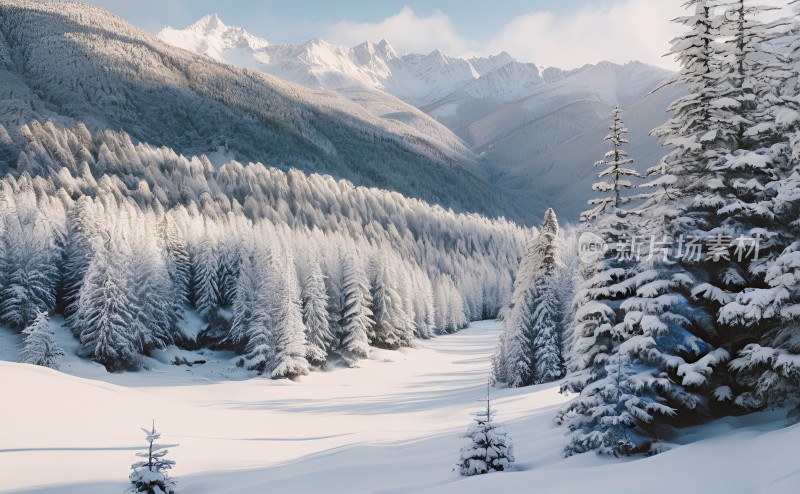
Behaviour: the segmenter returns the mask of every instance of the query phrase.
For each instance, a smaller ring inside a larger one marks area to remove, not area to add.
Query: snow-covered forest
[[[409,345],[413,337],[425,338],[463,328],[468,321],[495,316],[506,299],[526,231],[512,223],[453,213],[394,193],[360,187],[326,177],[232,162],[217,170],[203,157],[187,159],[168,149],[133,143],[127,135],[107,132],[93,135],[81,123],[71,130],[36,122],[19,128],[27,143],[15,162],[16,174],[2,180],[2,322],[21,331],[41,313],[62,313],[88,356],[116,371],[136,367],[136,356],[167,345],[230,347],[240,350],[252,368],[277,376],[304,374],[310,362],[320,366],[333,351],[352,364],[368,355],[368,345],[396,348]],[[186,308],[193,308],[211,325],[195,339],[176,330]],[[274,372],[285,362],[296,362],[285,372]]]
[[[566,485],[612,493],[630,489],[631,477],[652,479],[653,492],[672,492],[689,484],[705,492],[794,492],[798,473],[788,446],[800,435],[800,27],[800,0],[781,10],[747,0],[688,0],[669,54],[681,67],[653,93],[675,98],[658,128],[632,129],[622,102],[606,116],[605,152],[582,166],[597,179],[586,191],[580,222],[571,223],[554,203],[534,229],[501,217],[535,219],[503,204],[477,152],[419,111],[409,128],[327,91],[313,91],[172,48],[100,9],[30,2],[10,0],[0,5],[0,105],[0,361],[12,397],[40,390],[4,408],[10,445],[0,450],[17,474],[8,483],[14,488],[58,493],[35,483],[31,451],[65,467],[41,482],[70,482],[65,492],[104,492],[117,487],[119,458],[135,449],[117,428],[157,417],[145,431],[148,446],[130,472],[131,491],[241,492],[295,483],[309,490],[479,492],[499,486],[557,492]],[[63,411],[76,428],[46,420],[59,401],[80,393],[87,406]],[[663,144],[661,160],[640,159],[632,140],[646,132]],[[186,440],[186,447],[156,444],[162,433]],[[54,70],[46,61],[59,51],[68,53]],[[748,466],[745,458],[761,453],[776,456]],[[173,469],[187,468],[188,482],[170,476]],[[165,106],[140,107],[165,94]],[[613,458],[657,456],[642,463]],[[86,434],[101,446],[85,448]],[[351,484],[330,479],[352,474]],[[94,464],[113,472],[99,476]]]
[[[579,394],[559,412],[556,420],[574,433],[564,452],[569,455],[591,451],[611,455],[653,454],[666,449],[677,428],[773,407],[796,407],[800,399],[800,354],[797,319],[800,308],[798,238],[800,131],[800,46],[798,17],[766,20],[773,9],[742,0],[723,4],[697,0],[687,3],[689,13],[677,20],[687,31],[672,42],[672,53],[682,66],[669,84],[683,84],[688,92],[670,105],[671,119],[653,131],[668,147],[664,159],[640,174],[625,149],[629,143],[622,113],[615,109],[606,141],[611,149],[597,164],[600,178],[579,232],[579,242],[592,237],[607,247],[576,270],[572,308],[559,306],[558,230],[551,210],[520,265],[494,366],[494,378],[515,387],[559,379],[566,372],[562,390]]]

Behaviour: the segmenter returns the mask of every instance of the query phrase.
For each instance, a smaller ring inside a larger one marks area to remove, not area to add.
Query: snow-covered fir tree
[[[63,303],[68,321],[77,310],[80,291],[84,278],[92,259],[94,246],[94,237],[99,233],[93,202],[89,196],[82,196],[68,214],[68,240],[66,244],[61,280],[61,287]]]
[[[22,329],[32,322],[41,311],[48,312],[54,309],[58,276],[56,261],[60,254],[55,247],[53,237],[45,216],[39,209],[32,191],[19,193],[14,213],[6,215],[2,227],[0,270],[2,281],[0,285],[0,321],[16,328]]]
[[[161,243],[166,257],[167,271],[169,274],[174,292],[178,295],[177,303],[181,304],[185,304],[189,302],[189,292],[191,285],[191,260],[186,246],[186,242],[182,234],[175,224],[174,220],[167,215],[164,218],[160,223]]]
[[[219,302],[221,306],[227,306],[232,304],[235,296],[237,277],[241,263],[240,242],[230,237],[219,243],[217,282],[219,295]]]
[[[219,263],[218,250],[215,242],[206,234],[202,238],[197,248],[193,263],[194,273],[193,289],[195,306],[200,314],[207,319],[214,317],[218,311],[220,302],[219,281]]]
[[[469,443],[460,450],[460,459],[457,466],[462,476],[470,476],[502,471],[509,469],[515,461],[513,454],[513,444],[510,438],[504,430],[501,424],[494,422],[489,390],[487,385],[486,409],[476,413],[473,423],[462,437],[468,439]]]
[[[765,32],[751,16],[759,11],[737,1],[726,9],[704,0],[688,2],[693,14],[679,19],[689,30],[673,42],[673,52],[682,67],[672,82],[685,84],[689,94],[671,104],[672,119],[654,132],[675,148],[649,173],[648,192],[637,195],[635,207],[597,220],[628,249],[622,259],[609,263],[607,258],[588,270],[576,319],[573,375],[567,388],[582,393],[559,414],[577,432],[567,454],[593,449],[607,454],[657,453],[660,429],[709,419],[711,415],[730,413],[732,402],[747,402],[747,393],[741,394],[724,364],[764,326],[749,325],[743,313],[754,313],[754,307],[744,308],[748,300],[761,299],[756,293],[786,234],[770,203],[779,187],[781,146],[774,141],[774,124],[760,120],[770,112],[759,113],[756,108],[773,108],[778,95],[757,81],[777,74],[763,74],[767,57],[753,52],[762,48]],[[636,405],[636,413],[623,422],[632,441],[620,440],[619,430],[606,431],[599,411],[606,410],[614,417],[626,411],[619,406]],[[759,262],[736,255],[736,240],[762,236],[763,257]],[[690,254],[688,243],[695,237],[706,252]],[[732,366],[734,371],[749,368],[747,363],[737,360]],[[631,394],[636,398],[619,404],[615,397]],[[636,236],[650,244],[635,246]]]
[[[661,402],[658,396],[660,390],[671,386],[668,377],[639,372],[639,367],[633,363],[626,345],[635,345],[633,340],[623,344],[621,348],[605,360],[603,377],[594,381],[585,389],[590,391],[570,404],[567,416],[570,430],[575,431],[565,451],[569,455],[593,451],[602,455],[624,456],[643,452],[658,453],[658,445],[651,439],[659,434],[650,428],[657,428],[656,415],[669,416],[674,415],[674,410]]]
[[[306,357],[308,353],[305,330],[303,323],[299,288],[293,258],[288,251],[283,248],[279,255],[272,255],[272,268],[275,274],[271,302],[272,320],[274,327],[274,353],[270,367],[272,378],[292,378],[309,373],[309,365]]]
[[[145,458],[131,465],[132,471],[129,477],[131,485],[127,492],[131,493],[154,494],[175,494],[177,481],[168,475],[168,471],[172,469],[176,463],[166,457],[169,451],[165,446],[156,443],[162,435],[156,431],[153,423],[152,429],[141,428],[146,435],[148,446],[147,452],[136,453],[136,457]]]
[[[328,297],[325,286],[325,279],[318,261],[312,260],[307,262],[301,285],[301,302],[302,314],[308,349],[306,357],[311,364],[319,366],[325,363],[333,338],[330,328],[327,310],[328,302]]]
[[[156,348],[163,348],[167,345],[173,343],[178,322],[182,317],[181,294],[173,291],[175,287],[173,281],[168,274],[166,260],[160,250],[153,232],[148,232],[145,225],[132,225],[132,229],[139,233],[133,241],[130,257],[130,270],[131,280],[129,294],[131,304],[130,309],[133,318],[131,330],[139,336],[140,340],[139,346],[144,353]]]
[[[104,240],[97,239],[93,257],[80,290],[76,311],[71,322],[73,331],[79,336],[83,352],[112,371],[121,371],[136,366],[141,349],[141,335],[132,330],[133,316],[128,282],[130,274],[124,263],[123,252],[115,235],[104,232]]]
[[[241,261],[235,300],[233,304],[233,320],[231,330],[231,339],[236,343],[244,346],[248,369],[263,373],[267,370],[274,351],[272,338],[273,322],[269,301],[274,275],[271,271],[269,264],[269,257],[260,247],[254,246],[244,252]]]
[[[563,376],[564,364],[562,354],[562,329],[558,326],[562,319],[561,305],[557,298],[558,291],[556,287],[559,250],[559,228],[553,209],[548,209],[538,234],[529,244],[526,254],[521,263],[513,294],[512,305],[504,321],[504,331],[494,363],[494,379],[515,387],[552,381]]]
[[[623,146],[630,143],[625,136],[629,132],[622,119],[620,107],[615,107],[612,114],[612,123],[609,128],[610,133],[603,139],[612,144],[612,149],[606,153],[604,159],[596,162],[594,166],[603,168],[598,177],[602,180],[593,184],[592,190],[606,194],[589,201],[589,205],[596,206],[580,215],[582,220],[588,220],[595,219],[612,207],[618,208],[627,201],[627,197],[622,194],[624,190],[630,189],[633,185],[628,177],[642,177],[637,171],[627,166],[634,163]]]
[[[744,345],[728,365],[735,378],[733,385],[720,395],[746,410],[760,409],[765,407],[792,405],[800,409],[800,327],[797,322],[800,308],[800,234],[797,213],[800,208],[800,170],[797,164],[800,157],[800,105],[797,100],[800,89],[800,4],[793,1],[795,16],[784,20],[794,40],[790,48],[788,70],[784,69],[784,80],[775,86],[765,99],[771,108],[758,128],[768,130],[766,142],[769,148],[754,151],[747,161],[755,161],[752,155],[763,156],[762,161],[776,171],[756,182],[752,194],[770,221],[764,229],[768,243],[767,252],[759,254],[759,260],[752,260],[747,267],[762,283],[743,287],[719,312],[719,323],[748,337],[739,339]]]
[[[403,305],[403,300],[410,300],[410,297],[402,298],[398,288],[399,283],[398,274],[390,262],[384,254],[378,254],[373,258],[371,269],[371,294],[374,325],[369,335],[371,344],[383,348],[396,349],[402,346],[408,346],[413,334],[409,332],[406,309]]]
[[[338,294],[339,300],[336,305],[339,310],[335,336],[335,348],[342,356],[349,365],[355,365],[359,359],[369,356],[369,345],[368,336],[374,323],[372,319],[372,311],[365,303],[369,295],[368,282],[361,260],[355,255],[347,253],[340,258],[341,268],[338,286],[340,290]]]
[[[20,352],[21,362],[53,368],[57,368],[57,362],[67,354],[57,344],[54,333],[50,327],[48,316],[46,312],[40,312],[31,324],[22,331],[24,336]]]

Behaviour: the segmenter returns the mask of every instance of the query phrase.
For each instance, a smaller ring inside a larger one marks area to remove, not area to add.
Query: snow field
[[[122,492],[136,451],[144,447],[139,428],[155,418],[164,444],[181,444],[170,449],[180,492],[193,494],[273,492],[380,493],[434,492],[441,493],[535,492],[544,493],[662,493],[689,492],[749,494],[754,493],[793,493],[799,479],[800,425],[786,427],[783,410],[724,420],[686,431],[676,442],[688,444],[651,458],[615,460],[590,454],[564,459],[560,453],[567,441],[564,429],[551,425],[555,410],[566,400],[553,384],[517,389],[493,389],[493,405],[514,442],[516,461],[511,471],[463,479],[452,469],[465,440],[458,437],[470,423],[472,411],[480,409],[490,357],[500,330],[499,322],[478,322],[459,333],[417,343],[418,348],[395,352],[378,350],[357,369],[336,368],[328,372],[315,372],[296,382],[247,377],[248,373],[232,374],[232,355],[207,353],[208,363],[190,368],[148,361],[149,371],[108,375],[98,365],[72,357],[66,329],[56,333],[69,356],[61,368],[82,377],[22,364],[0,361],[0,381],[6,396],[21,397],[0,407],[3,440],[0,449],[0,492],[83,494]],[[8,359],[16,336],[0,329],[0,358]]]

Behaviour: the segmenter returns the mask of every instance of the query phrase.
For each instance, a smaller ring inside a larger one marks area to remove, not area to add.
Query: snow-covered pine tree
[[[236,296],[233,305],[233,318],[230,339],[236,344],[243,345],[246,353],[247,368],[262,373],[266,371],[274,351],[271,331],[273,326],[272,315],[270,311],[271,284],[273,275],[270,270],[268,257],[259,246],[252,246],[243,252],[237,284]]]
[[[406,316],[400,295],[397,288],[397,274],[384,254],[378,254],[372,259],[371,274],[371,285],[370,289],[373,305],[373,313],[374,325],[370,335],[370,344],[381,348],[396,349],[409,344],[410,335],[406,334],[405,321]]]
[[[567,424],[574,433],[571,442],[564,451],[568,455],[594,450],[600,454],[623,455],[658,452],[660,431],[664,421],[671,421],[679,407],[692,411],[701,401],[701,397],[673,381],[682,377],[684,386],[702,383],[710,373],[710,365],[718,363],[725,353],[708,352],[709,346],[691,332],[700,332],[709,318],[700,311],[688,307],[686,295],[670,293],[684,288],[687,276],[659,251],[663,233],[662,217],[671,215],[670,195],[661,191],[616,199],[619,189],[612,183],[594,189],[606,193],[613,201],[594,201],[589,204],[604,204],[609,207],[587,211],[582,217],[593,220],[583,228],[583,236],[595,235],[610,249],[596,253],[596,261],[589,258],[581,271],[582,281],[575,297],[574,335],[569,378],[563,388],[580,394],[560,410],[555,421]],[[704,37],[698,34],[700,40],[680,38],[674,42],[675,49],[705,50]],[[712,22],[705,15],[710,15],[703,2],[698,4],[699,19],[682,19],[692,25],[700,24],[699,33],[706,32],[702,22]],[[649,185],[657,187],[671,187],[674,181],[655,182]],[[638,201],[635,208],[622,207],[633,200]],[[651,241],[652,245],[640,247],[642,242]]]
[[[339,318],[336,348],[349,365],[356,366],[359,359],[368,357],[369,351],[368,333],[373,323],[371,318],[372,314],[370,308],[364,305],[368,290],[366,281],[366,275],[359,258],[354,253],[347,253],[341,257],[340,303],[341,310]]]
[[[491,407],[491,402],[489,394],[489,386],[487,386],[486,409],[475,413],[474,422],[462,437],[469,439],[469,444],[463,447],[460,452],[460,459],[457,466],[461,475],[466,476],[478,475],[496,471],[503,471],[509,469],[515,460],[513,453],[513,443],[500,424],[495,423],[492,418],[494,412]]]
[[[293,258],[285,248],[278,252],[273,252],[272,259],[272,269],[275,274],[271,304],[274,337],[274,352],[270,366],[270,373],[272,378],[294,378],[298,376],[308,374],[309,366],[306,357],[308,352],[300,302],[300,293]]]
[[[513,387],[548,382],[563,376],[563,358],[561,352],[561,329],[558,325],[562,318],[560,305],[557,299],[556,277],[558,265],[558,225],[554,210],[548,209],[538,235],[530,242],[525,257],[522,261],[514,292],[513,306],[504,322],[504,334],[501,340],[499,362],[494,367],[504,366],[504,369],[492,378],[498,381],[502,379]]]
[[[218,282],[219,261],[217,247],[207,232],[202,236],[193,260],[194,279],[193,288],[195,306],[200,314],[207,319],[214,318],[219,308],[220,298]]]
[[[790,25],[789,33],[793,38],[790,56],[790,74],[780,86],[779,103],[773,105],[771,128],[783,144],[784,153],[768,155],[777,158],[778,179],[765,183],[763,189],[769,192],[761,204],[774,217],[769,230],[772,256],[768,254],[757,261],[751,262],[748,269],[763,276],[763,286],[746,287],[719,312],[719,320],[723,325],[743,328],[751,337],[728,366],[736,377],[736,387],[725,396],[747,410],[775,406],[796,405],[795,415],[800,412],[800,285],[800,223],[797,219],[800,203],[800,107],[797,97],[800,93],[800,2],[791,2],[796,15],[784,22]],[[782,147],[773,145],[774,150]]]
[[[410,272],[410,267],[404,264],[402,260],[398,258],[394,258],[390,261],[393,263],[393,269],[397,276],[397,292],[400,298],[402,309],[400,323],[402,343],[403,346],[410,346],[413,339],[417,332],[414,310],[414,298],[415,294],[412,291],[412,280]]]
[[[630,199],[622,194],[623,190],[630,189],[633,185],[629,177],[641,178],[641,174],[628,166],[634,161],[622,147],[630,142],[625,137],[628,131],[622,119],[622,110],[617,106],[612,113],[612,123],[609,128],[610,133],[603,139],[612,144],[612,149],[606,153],[604,159],[596,162],[594,166],[603,168],[598,177],[602,180],[593,184],[592,189],[605,195],[590,200],[588,204],[596,207],[581,214],[581,220],[591,220],[596,218],[613,208],[618,208]]]
[[[141,349],[139,335],[132,331],[133,317],[129,295],[129,274],[124,266],[120,249],[114,236],[104,232],[104,240],[97,239],[93,257],[82,285],[77,303],[77,309],[72,320],[73,330],[79,337],[82,349],[87,355],[113,372],[121,371],[135,366]]]
[[[160,223],[161,243],[166,256],[167,270],[172,281],[173,289],[179,303],[184,304],[188,303],[189,299],[189,291],[191,284],[191,262],[185,240],[182,234],[168,214]]]
[[[636,344],[632,340],[625,343],[605,361],[603,377],[592,382],[590,386],[590,399],[575,399],[568,407],[569,427],[574,433],[564,453],[570,455],[593,451],[602,455],[623,456],[644,452],[653,453],[658,452],[658,447],[651,438],[658,436],[658,432],[650,429],[656,427],[655,415],[671,416],[675,411],[661,402],[658,397],[660,391],[671,385],[667,376],[655,376],[647,372],[641,373],[639,366],[633,363],[626,345]]]
[[[65,308],[65,313],[68,323],[77,310],[80,291],[87,270],[93,257],[94,239],[99,230],[95,214],[93,200],[87,196],[82,196],[77,201],[74,206],[69,212],[67,218],[67,225],[68,229],[66,246],[64,254],[64,265],[61,276],[62,304]]]
[[[235,238],[228,238],[219,244],[219,265],[217,278],[220,301],[220,305],[225,306],[231,305],[235,297],[237,278],[241,261],[240,244],[242,243]]]
[[[782,28],[787,22],[783,20],[764,21],[765,14],[779,9],[778,7],[759,4],[751,0],[731,0],[718,4],[724,11],[719,33],[727,39],[721,45],[723,90],[717,103],[718,108],[727,109],[727,118],[723,123],[732,127],[737,149],[754,150],[764,146],[765,142],[775,136],[775,127],[771,122],[775,106],[781,103],[780,92],[786,81],[790,77],[785,57],[776,48],[785,34]]]
[[[146,353],[156,348],[163,348],[174,342],[178,322],[182,317],[180,295],[174,291],[174,285],[168,273],[165,258],[155,236],[146,230],[146,225],[137,225],[132,225],[133,247],[130,253],[130,270],[131,282],[128,296],[131,304],[129,309],[133,317],[131,330],[139,336],[141,350]]]
[[[54,309],[58,274],[56,259],[61,256],[55,249],[51,231],[36,204],[34,194],[18,194],[15,211],[6,217],[1,240],[4,246],[0,251],[4,254],[0,260],[0,273],[3,281],[0,287],[0,321],[16,328],[22,329],[32,322],[41,311],[48,312]]]
[[[175,461],[165,458],[169,451],[164,446],[156,443],[162,435],[156,431],[153,423],[152,430],[141,428],[146,435],[146,440],[148,444],[148,451],[137,453],[136,456],[147,459],[135,462],[131,467],[132,471],[129,477],[131,485],[127,492],[131,493],[152,494],[175,494],[177,480],[167,474],[175,466]]]
[[[413,277],[414,311],[414,322],[417,337],[426,339],[434,336],[436,328],[435,317],[435,305],[434,300],[433,287],[429,277],[418,268]]]
[[[53,332],[49,325],[49,319],[46,312],[40,312],[31,324],[22,331],[24,336],[21,351],[20,349],[21,362],[53,368],[57,368],[57,361],[65,356],[65,352],[58,346]]]
[[[587,382],[603,378],[605,374],[605,361],[618,343],[613,330],[617,321],[618,301],[628,293],[628,287],[618,285],[629,277],[632,266],[635,261],[633,252],[628,252],[626,256],[619,256],[620,249],[637,234],[634,227],[638,216],[627,211],[632,198],[622,193],[632,185],[629,178],[640,177],[639,173],[624,165],[631,165],[634,160],[621,148],[629,142],[624,137],[627,132],[619,110],[615,108],[612,117],[611,133],[603,139],[613,145],[604,160],[596,162],[595,166],[609,165],[601,171],[599,178],[609,177],[591,186],[593,190],[602,193],[602,197],[590,200],[588,204],[593,207],[580,215],[585,224],[574,233],[588,245],[576,245],[577,249],[589,247],[588,241],[594,238],[602,242],[597,248],[607,247],[606,252],[596,252],[593,260],[590,252],[576,272],[578,279],[572,302],[573,309],[571,334],[567,333],[571,350],[568,364],[569,378],[562,389],[580,393]]]
[[[302,314],[306,337],[308,351],[306,357],[311,364],[319,366],[325,363],[333,339],[333,335],[330,329],[327,310],[328,300],[325,285],[325,280],[320,265],[316,260],[311,260],[308,264],[301,286],[301,294]]]

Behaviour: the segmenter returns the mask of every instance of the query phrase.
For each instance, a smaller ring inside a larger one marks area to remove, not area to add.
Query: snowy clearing
[[[109,375],[94,364],[69,356],[61,369],[90,378],[78,377],[43,368],[0,361],[0,381],[6,396],[25,398],[5,403],[0,412],[2,428],[0,492],[87,493],[123,492],[135,451],[142,449],[141,429],[154,417],[164,444],[181,444],[170,450],[180,493],[319,492],[526,492],[536,485],[536,492],[675,492],[692,484],[694,492],[767,493],[794,492],[799,478],[800,426],[786,427],[783,412],[728,419],[687,433],[680,442],[695,442],[649,459],[608,460],[589,454],[564,460],[559,453],[566,442],[563,429],[551,425],[554,410],[565,400],[554,385],[493,391],[499,414],[515,444],[516,465],[511,471],[464,479],[451,470],[463,441],[459,438],[483,394],[489,361],[501,325],[482,321],[457,334],[418,343],[418,348],[396,352],[376,350],[360,368],[315,372],[297,382],[261,379],[226,381],[215,370],[230,367],[230,359],[191,367],[153,364],[153,371]],[[0,328],[0,357],[9,359],[16,336]],[[633,478],[650,479],[647,491],[630,483]]]

